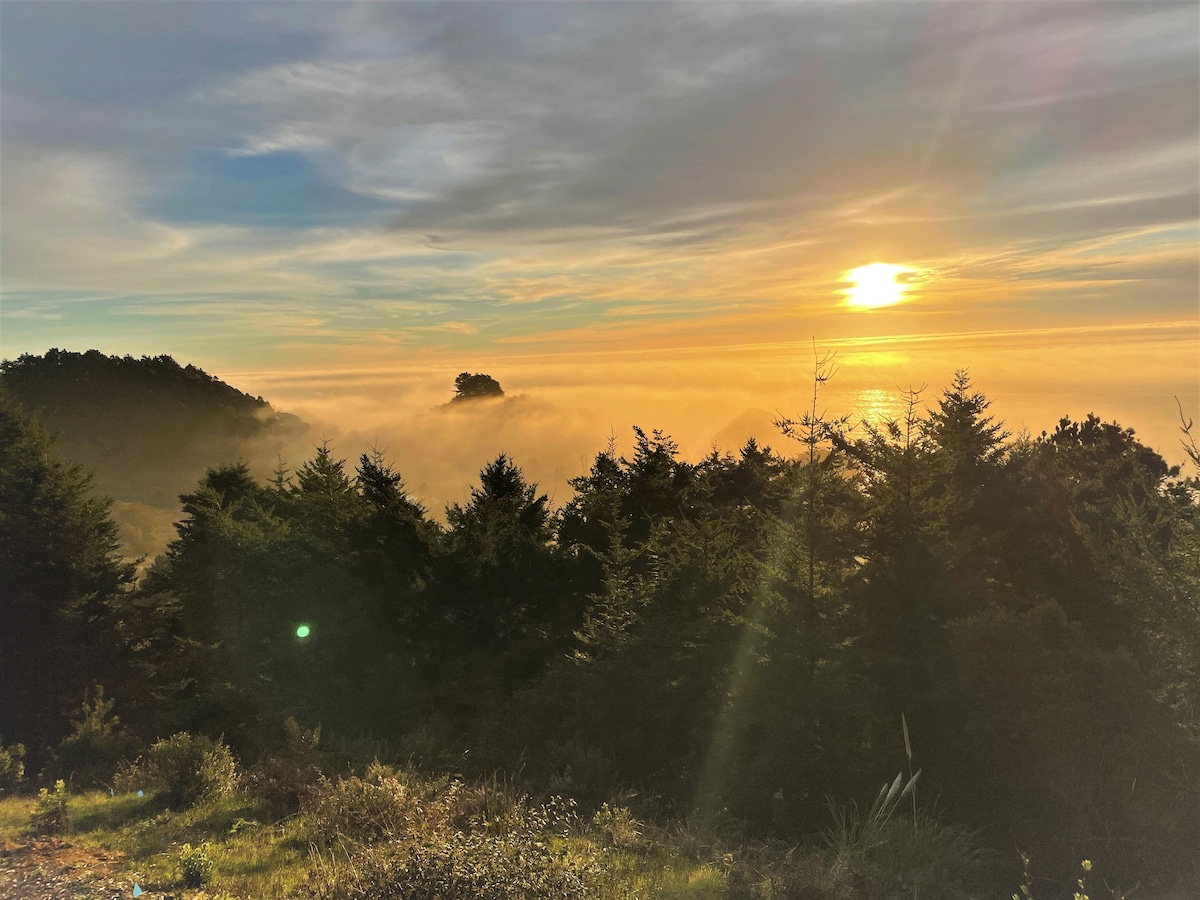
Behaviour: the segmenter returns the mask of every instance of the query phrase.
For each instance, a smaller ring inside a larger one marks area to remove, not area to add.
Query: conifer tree
[[[0,732],[7,741],[24,743],[30,750],[29,767],[35,771],[43,758],[40,751],[65,733],[66,714],[104,670],[111,649],[107,641],[109,603],[129,589],[134,577],[134,564],[121,558],[116,527],[109,518],[109,501],[91,495],[91,480],[79,469],[56,460],[50,440],[0,388],[0,623]]]

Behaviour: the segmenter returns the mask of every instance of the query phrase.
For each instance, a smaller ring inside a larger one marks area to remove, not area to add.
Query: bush
[[[601,872],[597,859],[590,854],[570,855],[561,834],[564,825],[574,822],[573,815],[556,801],[540,806],[519,805],[495,821],[477,815],[456,824],[455,815],[465,793],[453,790],[455,784],[428,804],[441,812],[427,817],[423,828],[398,832],[391,840],[330,855],[328,860],[319,855],[310,885],[321,900],[347,896],[366,896],[383,900],[431,900],[454,897],[476,900],[508,900],[515,897],[533,900],[581,900],[589,895],[589,887]]]
[[[43,787],[39,792],[35,806],[30,815],[30,825],[33,832],[40,835],[61,834],[69,830],[68,794],[65,782],[60,779],[55,784],[53,792]]]
[[[638,845],[642,832],[642,825],[632,815],[630,810],[623,806],[611,807],[606,801],[593,816],[592,824],[601,830],[608,844],[617,848],[628,849]]]
[[[519,897],[529,900],[569,900],[586,896],[586,885],[598,869],[592,856],[572,858],[565,849],[564,834],[579,823],[569,803],[555,799],[543,805],[532,805],[499,780],[471,787],[450,779],[423,780],[375,763],[361,776],[321,782],[304,801],[303,814],[316,865],[309,884],[318,898],[357,896],[419,900],[458,897],[485,900]]]
[[[125,789],[142,788],[155,791],[173,808],[181,808],[229,794],[236,788],[238,780],[237,766],[230,750],[221,740],[214,741],[204,736],[195,736],[185,732],[157,742],[133,765],[120,772],[115,780]]]
[[[402,778],[389,768],[376,763],[371,766],[364,777],[341,778],[334,782],[322,778],[302,803],[307,838],[314,844],[327,847],[339,843],[370,843],[410,833],[440,829],[446,825],[446,802],[432,802],[434,794],[429,785]],[[449,785],[452,793],[456,786]]]
[[[24,763],[25,747],[19,743],[6,746],[0,743],[0,795],[13,792],[18,789],[24,778]]]
[[[136,751],[133,738],[122,730],[119,717],[111,714],[115,701],[105,698],[103,686],[96,686],[90,696],[86,696],[72,721],[73,730],[54,750],[48,767],[51,772],[70,778],[77,788],[81,783],[98,786],[105,783],[122,760]]]
[[[194,847],[189,843],[185,843],[180,849],[177,856],[177,861],[180,872],[181,879],[185,887],[192,888],[199,888],[206,884],[211,878],[214,866],[213,862],[208,853],[208,845],[203,843]]]
[[[320,728],[305,729],[289,716],[284,723],[284,747],[280,752],[258,762],[247,774],[247,786],[253,795],[265,801],[273,814],[280,817],[294,813],[300,809],[303,798],[320,782],[322,775],[322,758],[319,750]]]
[[[591,859],[580,861],[569,856],[565,850],[555,851],[539,832],[516,828],[500,835],[482,831],[452,832],[440,840],[421,842],[392,842],[362,850],[342,866],[328,872],[317,889],[317,897],[366,896],[382,900],[437,900],[450,897],[477,900],[508,900],[515,897],[531,900],[580,900],[588,896],[588,884],[598,868]]]

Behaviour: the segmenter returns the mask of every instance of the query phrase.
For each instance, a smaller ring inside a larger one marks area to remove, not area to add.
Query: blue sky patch
[[[232,156],[224,150],[210,149],[192,153],[187,163],[187,171],[175,188],[146,212],[172,222],[199,224],[214,223],[300,229],[322,226],[366,225],[379,221],[386,212],[395,212],[392,204],[350,191],[329,181],[304,153],[287,151],[255,156]]]

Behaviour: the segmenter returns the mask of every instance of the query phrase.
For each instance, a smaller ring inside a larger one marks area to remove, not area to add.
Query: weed
[[[184,843],[177,853],[177,860],[181,880],[185,887],[192,888],[198,888],[206,884],[211,880],[214,864],[208,852],[208,844],[202,843],[194,847],[189,843]]]
[[[593,816],[592,824],[599,828],[610,846],[626,849],[638,845],[642,832],[642,824],[635,819],[627,807],[619,806],[613,809],[606,801]]]
[[[40,790],[34,807],[30,815],[30,826],[33,832],[40,835],[62,834],[69,830],[68,793],[65,782],[60,779],[55,784],[53,792],[45,788]]]
[[[974,833],[960,826],[942,824],[935,816],[918,813],[912,818],[893,815],[901,801],[911,793],[920,774],[919,770],[904,785],[902,773],[889,785],[884,785],[864,815],[855,804],[843,808],[830,803],[835,825],[824,833],[825,842],[832,855],[832,870],[846,872],[865,880],[890,897],[959,899],[970,896],[991,861],[989,855],[977,846]]]

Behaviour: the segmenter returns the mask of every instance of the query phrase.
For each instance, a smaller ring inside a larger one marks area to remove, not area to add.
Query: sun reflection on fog
[[[847,398],[851,422],[856,423],[864,420],[873,426],[902,417],[906,407],[906,400],[900,391],[877,388],[871,388],[849,392]]]

